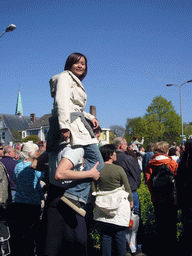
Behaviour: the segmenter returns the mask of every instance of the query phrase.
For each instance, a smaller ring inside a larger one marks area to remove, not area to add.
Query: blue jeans
[[[133,197],[134,209],[134,213],[140,216],[140,207],[139,196],[137,192],[138,191],[133,191],[135,192],[132,192]]]
[[[65,189],[65,193],[64,195],[69,198],[82,202],[86,204],[87,202],[90,190],[91,184],[92,179],[74,180],[71,183],[67,184],[61,185],[62,182],[55,181],[54,177],[56,169],[57,168],[56,163],[58,160],[58,152],[50,152],[49,155],[49,175],[50,183],[52,183],[56,185],[56,186],[60,186]],[[99,170],[100,172],[104,165],[103,159],[99,150],[97,144],[93,144],[82,147],[84,148],[85,167],[84,170],[89,170],[98,162],[100,163],[97,167],[98,172]]]
[[[87,203],[88,198],[91,186],[91,179],[85,179],[83,180],[76,180],[72,182],[73,186],[68,189],[66,189],[65,196],[66,196],[75,200],[81,201],[82,202]],[[85,164],[84,171],[89,170],[94,167],[94,166],[98,161],[99,163],[99,165],[97,167],[98,172],[99,170],[100,172],[104,165],[103,159],[99,150],[97,144],[89,144],[91,145],[84,146],[84,154]]]
[[[111,256],[112,254],[112,243],[115,243],[115,250],[116,250],[114,255],[123,256],[127,255],[126,254],[126,238],[125,229],[124,227],[120,227],[112,224],[109,224],[102,222],[101,240],[101,248],[102,256]]]

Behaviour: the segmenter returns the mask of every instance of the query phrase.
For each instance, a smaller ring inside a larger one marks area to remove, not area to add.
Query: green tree
[[[157,115],[151,114],[150,115],[144,116],[145,124],[145,131],[144,135],[145,139],[145,144],[147,144],[151,142],[155,143],[157,141],[161,140],[163,136],[165,129],[165,127],[163,123],[159,122],[156,116]]]
[[[184,131],[184,135],[186,135],[187,140],[191,134],[192,136],[192,123],[188,123],[190,124],[185,124],[183,125]]]
[[[110,131],[109,134],[109,143],[112,144],[113,144],[113,139],[114,141],[115,136],[113,131]]]
[[[145,139],[144,148],[150,142],[155,142],[161,139],[162,136],[164,132],[164,125],[158,121],[156,115],[152,114],[151,114],[147,116],[130,119],[127,119],[126,128],[126,134],[125,136],[126,140],[130,142],[132,140],[133,136],[138,136],[139,138],[144,137]]]
[[[23,139],[23,142],[33,141],[33,143],[36,143],[41,140],[40,139],[37,135],[30,135],[26,137]]]
[[[12,139],[14,143],[17,143],[22,141],[22,132],[15,129],[13,129],[12,132]]]
[[[155,97],[152,102],[147,109],[147,113],[145,114],[145,118],[149,117],[151,115],[155,116],[157,120],[159,123],[164,125],[163,130],[163,135],[158,139],[164,140],[170,143],[174,142],[175,141],[179,142],[180,138],[179,136],[181,133],[181,120],[180,116],[176,113],[172,104],[171,101],[168,101],[160,95],[160,96]]]
[[[131,118],[133,119],[128,118],[126,124],[126,130],[125,137],[127,141],[131,141],[134,135],[140,137],[138,138],[144,137],[145,139],[144,148],[150,142],[154,142],[162,140],[168,141],[166,142],[171,143],[174,141],[179,142],[181,139],[179,135],[181,134],[181,119],[179,115],[175,111],[171,101],[167,101],[166,99],[161,96],[156,96],[152,101],[152,102],[147,109],[146,113],[143,117]],[[191,131],[188,126],[188,131],[187,135]]]
[[[127,118],[126,126],[125,135],[126,140],[130,142],[131,140],[132,142],[133,136],[143,137],[143,134],[145,134],[146,128],[145,120],[141,117],[136,117],[138,118],[131,118],[133,119]]]

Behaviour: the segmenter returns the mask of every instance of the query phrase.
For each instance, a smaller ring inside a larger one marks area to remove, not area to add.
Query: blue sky
[[[118,125],[125,126],[126,119],[145,115],[147,108],[155,96],[161,95],[173,104],[177,113],[180,113],[179,91],[176,86],[166,88],[166,84],[170,83],[179,85],[188,80],[192,79],[191,67],[192,63],[191,55],[192,47],[191,29],[192,25],[192,4],[190,0],[94,0],[57,0],[53,1],[47,0],[40,1],[34,0],[1,0],[0,5],[0,35],[10,23],[17,26],[15,31],[4,34],[0,40],[1,71],[0,76],[1,90],[0,113],[14,114],[19,88],[21,92],[24,116],[28,116],[34,112],[38,117],[51,112],[53,100],[50,95],[49,81],[52,76],[63,71],[66,58],[73,52],[80,52],[86,55],[88,62],[88,73],[83,83],[88,95],[86,111],[89,112],[89,105],[96,105],[97,114],[101,127],[107,128],[111,125]],[[182,86],[183,122],[192,122],[191,102],[192,82]]]

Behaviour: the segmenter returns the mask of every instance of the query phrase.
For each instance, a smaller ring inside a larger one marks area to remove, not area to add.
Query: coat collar
[[[70,76],[74,79],[79,86],[86,92],[84,88],[82,83],[78,77],[74,75],[71,71],[67,70],[66,72],[68,72]]]
[[[116,153],[120,153],[124,154],[126,153],[121,150],[116,150]]]

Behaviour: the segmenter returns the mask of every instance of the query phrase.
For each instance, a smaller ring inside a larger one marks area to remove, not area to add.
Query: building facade
[[[4,144],[5,145],[11,145],[20,140],[23,139],[23,132],[25,132],[29,125],[29,124],[33,124],[32,123],[31,117],[24,116],[18,115],[13,115],[0,113],[0,142]]]
[[[43,115],[40,119],[39,117],[38,120],[33,123],[29,124],[28,129],[27,127],[25,137],[31,135],[36,135],[41,139],[39,140],[45,141],[46,139],[49,128],[49,119],[51,116],[51,114],[47,114]]]

